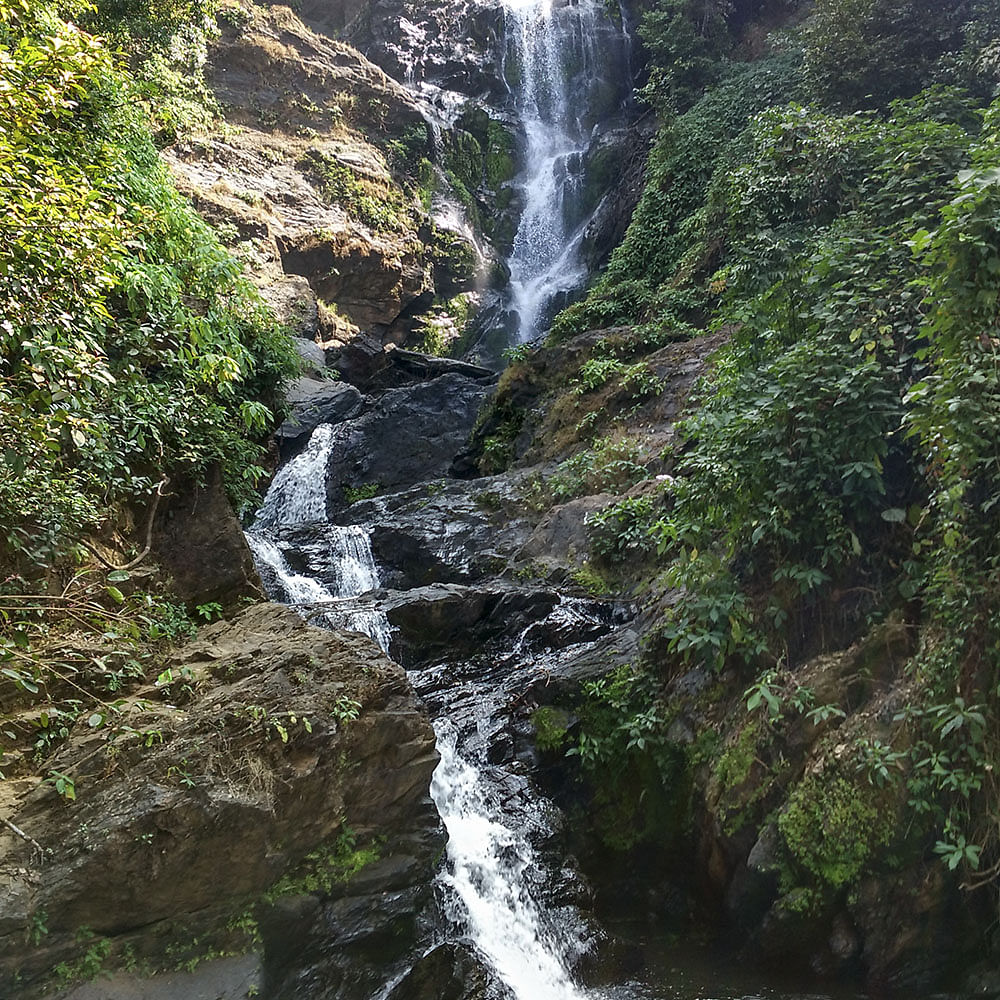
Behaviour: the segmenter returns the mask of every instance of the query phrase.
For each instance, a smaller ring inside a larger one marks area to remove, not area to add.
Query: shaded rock
[[[288,416],[275,433],[276,437],[291,442],[311,433],[321,423],[335,424],[349,419],[359,414],[363,403],[361,393],[353,386],[334,380],[318,380],[310,378],[299,378],[288,388],[286,396],[290,411]]]
[[[385,350],[380,338],[371,335],[361,334],[344,343],[339,343],[326,347],[325,354],[327,365],[338,373],[343,380],[367,391],[375,379],[391,365],[389,352]]]
[[[321,913],[338,900],[354,899],[358,909],[379,905],[395,928],[401,947],[427,892],[431,864],[442,848],[437,819],[426,793],[437,758],[433,732],[402,671],[364,637],[313,629],[287,608],[264,603],[202,630],[196,641],[180,650],[172,670],[196,693],[182,709],[163,700],[181,694],[180,685],[138,692],[126,731],[75,731],[52,764],[76,780],[77,799],[70,809],[47,784],[35,787],[11,811],[11,819],[44,846],[60,847],[43,865],[26,843],[5,830],[0,837],[0,870],[15,889],[0,901],[0,989],[6,996],[15,974],[27,985],[46,976],[58,962],[79,958],[78,931],[85,927],[116,962],[126,946],[155,967],[220,950],[254,952],[257,946],[238,930],[253,913],[263,933],[268,980],[289,963],[289,947],[299,968],[338,961],[322,950],[323,941],[277,934],[268,907],[280,901],[286,916],[297,911],[307,924],[317,902],[291,910],[287,899],[317,894]],[[47,935],[41,948],[31,948],[23,921],[24,911],[46,914]],[[354,884],[354,850],[380,842],[357,862],[362,877]],[[369,969],[367,985],[349,996],[368,996],[378,974]],[[361,948],[366,928],[359,924],[351,937]],[[379,868],[364,872],[365,861],[378,859]],[[281,880],[273,900],[262,895]],[[326,877],[309,876],[320,863]]]
[[[517,555],[517,560],[530,563],[538,575],[543,575],[553,582],[559,582],[567,579],[572,571],[590,560],[591,548],[588,530],[588,519],[612,503],[616,498],[608,493],[576,499],[555,507],[547,512]]]
[[[385,393],[368,413],[337,428],[334,438],[327,480],[328,495],[333,509],[345,506],[345,490],[378,484],[379,489],[391,491],[417,482],[446,476],[454,457],[466,440],[485,394],[482,386],[458,374],[448,374],[434,380]]]
[[[411,303],[432,287],[420,244],[402,243],[374,235],[342,231],[314,231],[278,237],[278,245],[284,271],[305,277],[319,296],[329,302],[335,302],[339,310],[363,330],[381,334],[387,331]]]
[[[489,383],[496,380],[497,373],[489,368],[454,359],[439,357],[401,349],[397,349],[389,354],[393,366],[418,379],[426,380],[447,374],[458,374],[470,379]]]
[[[295,275],[287,275],[265,283],[261,290],[262,296],[271,308],[278,322],[299,340],[314,341],[319,330],[319,314],[316,296],[306,279]]]
[[[298,338],[293,341],[293,345],[301,360],[301,368],[303,375],[316,379],[322,379],[326,369],[326,357],[325,352],[321,346],[313,341]]]
[[[200,964],[195,970],[167,972],[150,979],[127,973],[117,973],[110,977],[102,976],[97,982],[87,983],[60,994],[60,1000],[241,1000],[259,993],[262,981],[259,959],[254,954],[211,960]]]
[[[213,466],[203,484],[190,483],[177,488],[176,494],[161,502],[151,537],[153,558],[172,580],[174,592],[190,605],[217,602],[227,607],[242,597],[261,595],[261,583],[239,522],[225,493],[219,468]]]
[[[389,993],[386,1000],[511,1000],[513,994],[496,976],[485,962],[468,947],[458,944],[448,944],[439,946],[423,957]]]

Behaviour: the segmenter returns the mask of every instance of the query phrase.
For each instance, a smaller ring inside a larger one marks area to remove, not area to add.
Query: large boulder
[[[343,508],[347,499],[345,492],[364,488],[390,491],[431,479],[446,477],[455,456],[464,445],[487,391],[482,385],[459,374],[447,374],[438,378],[385,393],[370,411],[355,420],[342,424],[335,431],[327,481],[331,509]]]
[[[330,379],[300,378],[289,386],[286,395],[290,413],[275,433],[278,438],[284,441],[296,441],[311,433],[321,423],[338,423],[356,416],[361,410],[363,403],[361,393],[353,386]]]
[[[213,467],[202,482],[188,482],[169,486],[158,505],[150,537],[152,557],[171,580],[173,592],[191,606],[212,603],[228,606],[245,597],[260,597],[261,583],[240,524],[226,495],[219,467]]]
[[[157,683],[123,704],[128,725],[75,728],[51,767],[75,780],[75,801],[62,800],[51,783],[23,783],[6,813],[14,827],[0,829],[0,868],[8,888],[0,902],[0,995],[30,997],[60,963],[66,980],[130,962],[171,969],[223,952],[263,956],[264,975],[275,995],[298,995],[282,985],[321,967],[338,990],[309,996],[368,997],[383,971],[370,961],[390,925],[398,949],[410,946],[442,841],[427,787],[437,760],[432,729],[403,672],[363,636],[312,629],[288,608],[264,603],[202,630],[196,641],[180,649]],[[340,948],[330,953],[331,928]]]
[[[512,1000],[513,994],[497,977],[495,973],[486,962],[466,945],[448,943],[437,947],[421,959],[391,991],[385,1000]]]

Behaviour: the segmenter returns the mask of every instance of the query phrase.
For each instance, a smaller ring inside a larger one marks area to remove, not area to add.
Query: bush
[[[0,453],[0,559],[17,556],[43,565],[67,550],[80,535],[115,517],[120,505],[147,501],[162,478],[198,477],[212,463],[221,463],[235,503],[251,501],[260,439],[275,421],[282,381],[295,368],[294,351],[213,234],[171,187],[129,86],[99,41],[57,18],[46,5],[28,0],[0,14],[0,41],[11,55],[0,66],[6,101],[0,111],[0,207],[9,233],[0,265],[0,422],[21,431]]]

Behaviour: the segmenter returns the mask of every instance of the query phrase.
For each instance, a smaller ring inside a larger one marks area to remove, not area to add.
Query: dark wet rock
[[[299,355],[303,375],[315,379],[320,379],[324,377],[326,372],[326,357],[324,349],[314,341],[298,338],[293,341],[293,346]]]
[[[278,438],[285,441],[294,441],[309,434],[321,423],[337,424],[352,418],[361,411],[363,403],[361,394],[354,386],[332,379],[319,380],[312,378],[299,378],[287,390],[289,415],[275,433]]]
[[[595,641],[613,629],[613,613],[599,602],[567,601],[555,590],[520,589],[498,582],[490,587],[435,585],[399,592],[387,591],[379,595],[379,602],[384,608],[391,624],[398,630],[394,642],[394,652],[409,665],[430,662],[445,655],[456,660],[485,648],[498,650],[496,660],[509,673],[512,647],[533,673],[535,666],[530,654],[561,649]]]
[[[445,944],[437,947],[421,959],[391,991],[385,1000],[512,1000],[513,994],[497,978],[488,965],[469,948],[461,944]]]
[[[329,925],[344,912],[380,912],[381,916],[346,922],[343,933],[359,951],[367,948],[366,932],[379,938],[390,924],[402,948],[429,889],[430,869],[442,846],[436,815],[426,793],[437,758],[432,730],[402,671],[364,637],[312,629],[289,609],[265,603],[202,630],[195,641],[179,650],[172,669],[194,693],[182,708],[165,700],[185,694],[180,685],[139,691],[129,719],[136,734],[82,728],[72,734],[51,765],[76,779],[77,801],[69,808],[48,784],[25,788],[7,815],[50,853],[43,861],[27,842],[0,830],[0,867],[9,889],[0,901],[0,992],[9,997],[14,974],[21,976],[23,993],[61,961],[74,962],[85,949],[77,939],[82,927],[120,963],[126,948],[155,967],[187,961],[220,950],[256,952],[254,940],[234,930],[234,921],[257,920],[263,935],[266,977],[274,982],[286,968],[336,967],[338,959],[315,937],[289,935],[282,927],[314,924],[317,911]],[[350,858],[352,850],[379,843],[356,878],[334,876],[324,893],[307,877],[316,857]],[[366,983],[343,998],[369,997],[379,974],[358,961],[350,973]],[[25,923],[43,912],[48,933],[40,947],[31,946]],[[283,878],[274,900],[262,895]],[[279,900],[281,920],[270,913]]]
[[[490,383],[496,380],[498,374],[492,369],[455,359],[443,358],[412,351],[398,349],[390,353],[390,359],[394,366],[416,379],[427,380],[446,374],[457,374],[476,381]]]
[[[216,602],[228,607],[244,596],[261,596],[261,583],[239,522],[225,493],[219,468],[213,466],[202,483],[175,484],[165,490],[166,495],[159,505],[151,537],[153,558],[171,581],[173,592],[191,606]]]
[[[332,510],[344,507],[347,497],[345,491],[369,487],[389,491],[431,479],[445,477],[455,456],[464,444],[485,395],[485,389],[477,383],[457,374],[447,374],[433,380],[385,393],[367,414],[337,428],[331,453],[327,485]]]
[[[358,387],[363,391],[368,391],[376,380],[391,364],[389,353],[382,344],[381,338],[362,333],[343,344],[339,344],[326,348],[325,353],[327,365],[339,374],[342,380]]]

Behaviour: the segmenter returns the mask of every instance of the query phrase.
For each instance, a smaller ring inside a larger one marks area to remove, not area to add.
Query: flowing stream
[[[461,734],[447,714],[441,714],[435,724],[441,761],[433,777],[431,794],[449,834],[448,864],[438,876],[447,919],[461,937],[470,940],[517,1000],[582,1000],[584,994],[573,984],[568,967],[585,949],[581,922],[562,913],[554,920],[535,899],[530,881],[545,878],[527,833],[546,826],[540,808],[529,800],[515,818],[497,804],[503,797],[487,778],[486,742],[479,737],[499,707],[499,694],[489,695],[489,680],[471,691],[477,714],[471,738],[464,743],[484,757],[474,761],[459,746]],[[330,524],[326,516],[326,475],[335,429],[323,424],[314,431],[306,448],[278,472],[247,536],[259,570],[272,597],[301,607],[304,613],[320,610],[322,624],[366,633],[388,652],[391,646],[391,627],[372,596],[367,607],[358,608],[357,598],[365,598],[379,587],[379,576],[365,528]],[[336,580],[332,587],[291,567],[282,534],[304,524],[320,527],[329,547],[329,559]],[[527,630],[515,644],[514,656],[529,655],[525,645]]]
[[[586,159],[600,120],[611,108],[603,107],[620,92],[623,80],[606,77],[609,67],[626,67],[628,41],[624,30],[612,23],[604,0],[581,0],[565,4],[547,0],[502,0],[508,12],[508,48],[506,76],[525,135],[524,168],[518,182],[524,205],[509,261],[511,273],[511,307],[518,317],[518,341],[527,342],[543,331],[552,308],[583,285],[587,272],[579,250],[588,218],[579,216],[586,179]]]

